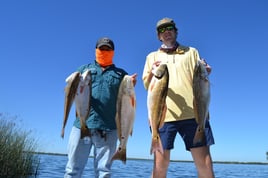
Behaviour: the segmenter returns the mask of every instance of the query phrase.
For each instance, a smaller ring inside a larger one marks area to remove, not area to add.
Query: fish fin
[[[205,142],[205,133],[204,129],[201,129],[199,125],[196,130],[195,135],[193,141],[193,145],[200,144],[204,144]]]
[[[64,137],[64,132],[65,132],[63,127],[62,129],[61,134],[62,140]]]
[[[164,154],[164,152],[161,140],[159,134],[156,138],[152,138],[152,140],[150,154],[155,153],[157,151],[158,151],[162,154]]]
[[[124,148],[119,147],[115,153],[112,158],[112,160],[121,160],[125,165],[126,163],[126,149]]]
[[[80,137],[81,139],[87,136],[91,136],[90,135],[89,129],[85,126],[86,127],[81,127],[81,136]]]

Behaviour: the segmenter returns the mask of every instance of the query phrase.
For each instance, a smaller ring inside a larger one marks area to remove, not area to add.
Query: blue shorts
[[[193,139],[196,131],[197,125],[196,120],[194,119],[187,119],[187,120],[168,122],[164,123],[163,127],[159,129],[159,132],[162,143],[164,149],[169,150],[173,149],[174,147],[174,143],[177,133],[179,133],[183,140],[184,141],[186,150],[188,151],[192,148],[204,146],[208,146],[214,144],[214,140],[211,128],[208,120],[205,125],[205,131],[206,141],[204,144],[198,143],[200,144],[193,145]]]

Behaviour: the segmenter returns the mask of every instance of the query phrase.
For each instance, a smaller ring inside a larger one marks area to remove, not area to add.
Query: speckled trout
[[[116,121],[117,128],[119,140],[120,143],[115,153],[112,158],[112,160],[120,160],[124,163],[126,163],[126,149],[129,136],[130,135],[132,135],[134,122],[136,106],[136,97],[133,82],[130,75],[125,75],[120,85],[118,94],[117,103],[116,108],[117,106]]]
[[[208,73],[202,61],[198,61],[198,62],[195,67],[194,71],[193,80],[193,94],[194,96],[193,105],[196,121],[198,125],[194,138],[193,143],[194,145],[200,143],[204,143],[206,138],[205,137],[205,127],[206,119],[208,118],[208,114],[210,99],[210,82],[208,77]]]
[[[151,148],[150,152],[151,154],[157,151],[158,151],[163,154],[163,149],[161,140],[159,134],[158,129],[162,127],[163,126],[166,113],[166,97],[168,92],[169,76],[168,69],[166,64],[160,64],[159,66],[152,71],[153,75],[148,88],[147,104],[149,121],[150,122],[152,138],[151,144]]]
[[[64,138],[64,132],[65,128],[69,115],[70,110],[72,106],[73,102],[75,102],[76,106],[76,116],[79,117],[81,126],[81,138],[82,138],[86,135],[88,135],[88,130],[86,127],[85,121],[87,118],[89,113],[90,107],[91,86],[91,76],[89,71],[85,71],[82,76],[79,72],[74,72],[69,76],[66,79],[65,94],[64,111],[63,124],[61,133],[61,137]]]

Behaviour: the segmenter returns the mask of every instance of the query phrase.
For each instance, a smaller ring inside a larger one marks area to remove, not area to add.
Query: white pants
[[[68,161],[66,166],[64,178],[78,178],[82,177],[83,171],[87,162],[92,146],[94,146],[94,170],[95,178],[107,178],[111,177],[111,169],[112,163],[111,159],[116,150],[117,136],[117,131],[115,130],[110,131],[102,132],[95,130],[90,130],[92,137],[86,137],[80,140],[80,135],[81,133],[79,128],[73,127],[71,131],[68,146]]]

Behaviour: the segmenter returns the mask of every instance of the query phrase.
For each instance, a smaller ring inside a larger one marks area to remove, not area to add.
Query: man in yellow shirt
[[[170,150],[174,148],[174,142],[177,132],[183,138],[186,150],[191,152],[194,161],[196,166],[199,178],[213,178],[214,176],[212,162],[209,146],[215,143],[208,119],[206,123],[205,133],[206,139],[205,143],[193,144],[193,139],[196,131],[197,125],[195,118],[193,107],[193,92],[192,88],[194,68],[200,58],[198,52],[195,48],[183,46],[177,42],[178,30],[174,21],[169,18],[164,18],[159,20],[156,27],[158,38],[162,43],[161,48],[147,55],[143,73],[143,80],[145,88],[148,89],[149,84],[152,77],[152,70],[163,63],[167,65],[169,73],[169,81],[168,92],[166,100],[167,109],[166,113],[165,122],[162,128],[159,129],[160,136],[164,151],[164,155],[156,150],[154,157],[154,166],[152,174],[152,178],[165,178],[170,160]],[[211,69],[209,65],[203,62],[206,66],[207,71],[210,73]]]

